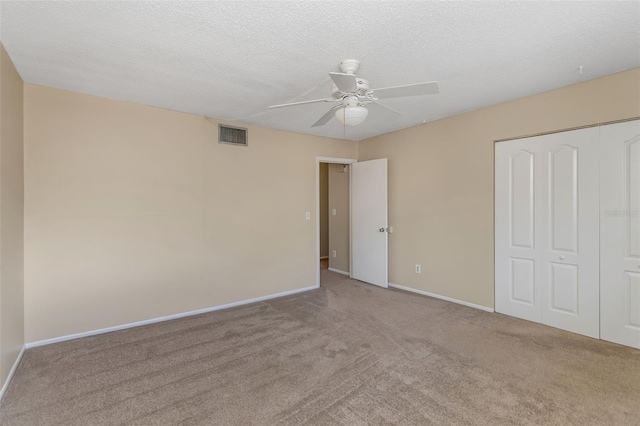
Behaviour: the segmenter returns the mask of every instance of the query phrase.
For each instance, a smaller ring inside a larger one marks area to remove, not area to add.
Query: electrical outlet
[[[333,250],[332,253],[332,257],[335,258],[336,258],[337,254],[336,250]]]
[[[421,265],[417,264],[415,266],[415,273],[417,274],[421,274]]]

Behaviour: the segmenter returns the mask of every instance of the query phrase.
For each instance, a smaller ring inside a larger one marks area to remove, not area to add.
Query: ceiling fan
[[[334,117],[342,124],[350,126],[360,125],[368,116],[369,108],[375,108],[386,117],[394,118],[403,114],[379,103],[378,99],[439,94],[439,85],[436,81],[375,89],[369,89],[369,82],[365,79],[354,76],[361,63],[355,59],[345,59],[340,64],[341,73],[335,72],[328,72],[333,82],[331,98],[320,99],[284,104],[270,106],[271,109],[323,102],[338,103],[314,123],[311,127],[321,126],[327,123]]]

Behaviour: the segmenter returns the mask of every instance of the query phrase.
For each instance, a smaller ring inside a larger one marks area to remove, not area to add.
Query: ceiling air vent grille
[[[219,124],[219,143],[240,146],[248,146],[247,133],[247,129],[241,128],[232,127]]]

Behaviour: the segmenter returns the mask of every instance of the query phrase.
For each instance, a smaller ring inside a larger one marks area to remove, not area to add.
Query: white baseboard
[[[320,288],[317,285],[307,287],[263,296],[259,297],[207,308],[180,313],[116,326],[110,327],[79,333],[27,343],[25,346],[27,349],[80,338],[141,326],[161,322],[225,309],[277,298],[312,290]]]
[[[340,270],[333,268],[328,268],[329,271],[335,272],[343,275],[350,276],[350,273],[345,271]]]
[[[477,309],[484,311],[493,313],[495,309],[480,305],[479,305],[448,297],[408,287],[402,286],[397,284],[389,283],[389,287],[414,293],[439,299]]]
[[[0,390],[0,403],[4,397],[7,390],[15,372],[23,356],[26,349],[26,345],[23,346],[16,359],[9,373],[5,382]]]
[[[321,255],[320,260],[324,260],[329,258],[328,254],[327,256],[322,256]]]

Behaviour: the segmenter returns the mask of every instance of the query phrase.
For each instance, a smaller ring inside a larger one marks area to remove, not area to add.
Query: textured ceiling
[[[85,2],[67,1],[23,2],[1,1],[0,38],[26,82],[291,131],[358,140],[448,116],[640,66],[640,2],[510,2],[345,1],[301,2],[252,1],[196,2]],[[373,112],[361,126],[344,128],[334,120],[320,128],[309,127],[331,106],[319,104],[269,111],[268,105],[328,97],[331,86],[328,71],[338,71],[338,63],[345,58],[358,58],[362,64],[357,75],[368,79],[372,88],[439,80],[440,95],[388,100],[385,104],[406,114],[395,120],[378,120]]]

